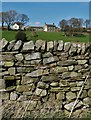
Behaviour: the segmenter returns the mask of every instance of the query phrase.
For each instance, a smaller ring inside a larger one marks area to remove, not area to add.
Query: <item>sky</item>
[[[90,18],[89,17],[89,2],[2,2],[2,11],[16,10],[19,13],[28,15],[28,16],[30,19],[29,24],[28,22],[29,25],[42,26],[46,23],[45,22],[49,24],[54,23],[58,26],[60,20],[65,19],[69,19],[73,17],[81,18],[86,19]]]

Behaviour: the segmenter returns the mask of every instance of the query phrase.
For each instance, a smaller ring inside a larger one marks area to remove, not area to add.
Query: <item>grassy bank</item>
[[[89,34],[84,34],[84,36],[80,37],[74,37],[76,36],[72,37],[71,36],[69,37],[65,37],[63,33],[61,32],[46,32],[40,31],[36,32],[38,36],[34,37],[33,37],[31,32],[29,31],[23,31],[26,33],[28,40],[32,40],[36,41],[36,40],[40,39],[48,41],[53,40],[63,40],[65,42],[69,42],[67,41],[72,42],[89,42]],[[10,41],[15,39],[15,34],[16,36],[17,31],[2,31],[2,38],[6,38],[9,42]]]

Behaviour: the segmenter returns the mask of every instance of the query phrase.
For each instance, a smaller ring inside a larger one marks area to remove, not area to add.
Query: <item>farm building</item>
[[[24,24],[20,22],[14,22],[12,25],[12,30],[24,30]]]
[[[44,31],[48,32],[46,31],[51,32],[58,32],[59,30],[58,26],[57,28],[56,26],[53,22],[53,24],[46,24],[46,22],[43,28],[44,30]]]

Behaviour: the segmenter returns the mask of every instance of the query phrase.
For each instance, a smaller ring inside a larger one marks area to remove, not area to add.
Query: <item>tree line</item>
[[[59,23],[59,25],[62,31],[64,31],[65,35],[67,35],[68,34],[73,36],[74,32],[81,32],[86,31],[91,28],[91,20],[89,19],[84,20],[81,18],[72,18],[68,20],[62,19]]]
[[[59,22],[59,25],[61,29],[61,31],[64,31],[65,35],[68,34],[74,35],[72,34],[75,32],[83,32],[84,28],[85,29],[91,28],[91,20],[89,19],[84,20],[81,18],[70,18],[69,20],[63,19]],[[14,10],[9,10],[11,11],[1,12],[0,15],[0,20],[2,23],[2,27],[4,27],[4,25],[7,25],[8,30],[10,30],[11,26],[14,22],[19,22],[23,24],[24,26],[28,21],[29,23],[29,17],[25,14],[20,14],[18,13]],[[83,27],[84,26],[86,27]]]
[[[19,22],[25,25],[29,20],[29,17],[25,14],[20,14],[18,13],[14,10],[9,10],[11,11],[1,12],[0,15],[0,20],[2,23],[2,27],[4,27],[4,25],[7,25],[8,30],[10,30],[11,25],[15,22]]]

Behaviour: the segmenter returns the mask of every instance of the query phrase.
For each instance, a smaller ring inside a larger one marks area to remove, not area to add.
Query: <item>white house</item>
[[[24,24],[20,22],[14,22],[12,25],[12,30],[24,30]]]

